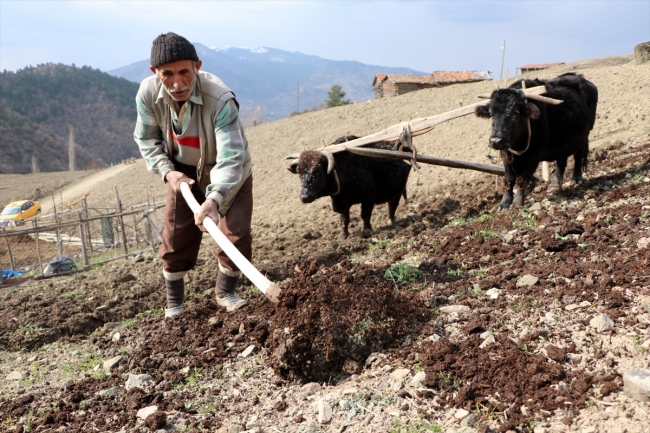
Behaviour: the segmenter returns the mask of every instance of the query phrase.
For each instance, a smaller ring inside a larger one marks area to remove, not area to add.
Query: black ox
[[[350,219],[349,212],[352,205],[361,203],[361,214],[363,222],[363,237],[370,236],[372,229],[370,220],[375,204],[387,203],[389,224],[394,224],[396,211],[402,195],[406,200],[406,186],[411,167],[406,162],[357,155],[347,152],[332,153],[318,150],[302,151],[288,169],[293,173],[299,175],[301,183],[300,199],[304,203],[310,203],[321,197],[331,196],[332,210],[340,215],[342,238],[346,238],[349,234],[348,227]],[[396,145],[383,141],[370,144],[365,147],[380,149],[395,150]],[[356,136],[346,136],[336,140],[333,145],[356,139]]]
[[[598,94],[596,86],[581,75],[568,73],[549,80],[525,80],[526,88],[546,85],[546,96],[564,101],[558,105],[527,101],[522,90],[522,80],[512,84],[509,88],[496,90],[492,93],[488,104],[476,108],[475,113],[478,117],[492,118],[492,133],[489,140],[489,147],[499,150],[505,167],[505,180],[506,190],[498,210],[508,209],[512,204],[523,207],[525,195],[532,190],[535,184],[533,176],[540,161],[556,161],[555,177],[549,186],[549,190],[561,190],[568,157],[574,155],[574,168],[572,176],[572,186],[582,183],[582,171],[587,166],[589,132],[594,127]],[[513,190],[516,186],[517,190],[513,200]]]

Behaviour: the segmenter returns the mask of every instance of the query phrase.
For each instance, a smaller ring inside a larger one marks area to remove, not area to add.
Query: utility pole
[[[500,76],[500,80],[502,79],[503,75],[503,70],[505,55],[506,45],[506,41],[505,39],[502,48],[502,59]]]
[[[68,146],[69,166],[69,170],[71,171],[75,171],[75,143],[73,127],[70,123],[69,128],[69,139]]]
[[[296,114],[299,114],[299,82],[297,85],[296,103]]]

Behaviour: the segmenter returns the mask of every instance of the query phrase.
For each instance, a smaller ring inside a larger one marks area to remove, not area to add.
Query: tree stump
[[[634,53],[634,58],[635,64],[641,64],[650,61],[650,42],[645,42],[647,43],[642,43],[635,46]]]

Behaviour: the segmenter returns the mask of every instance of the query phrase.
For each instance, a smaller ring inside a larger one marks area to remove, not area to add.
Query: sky
[[[354,60],[372,65],[407,67],[426,72],[437,70],[489,70],[496,79],[517,73],[517,67],[530,63],[569,62],[605,56],[632,54],[635,44],[650,41],[650,0],[583,1],[331,1],[62,1],[0,0],[0,70],[16,70],[49,62],[90,66],[105,72],[149,58],[152,41],[158,34],[173,31],[205,46],[269,47],[298,52],[335,60]]]

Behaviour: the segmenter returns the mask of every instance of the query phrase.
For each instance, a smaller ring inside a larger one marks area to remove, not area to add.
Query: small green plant
[[[500,236],[499,235],[496,231],[492,230],[480,230],[482,231],[477,231],[473,232],[473,236],[478,236],[483,237],[484,241],[485,240],[492,238],[497,238]]]
[[[498,409],[495,407],[490,410],[488,407],[480,403],[476,403],[476,412],[478,417],[480,418],[484,415],[491,420],[495,420],[499,418],[502,414],[496,410]]]
[[[494,219],[494,216],[491,214],[484,214],[477,218],[479,222],[484,222],[489,221]]]
[[[582,250],[585,250],[589,245],[593,245],[592,244],[586,243],[580,243],[579,245],[578,243],[578,247]]]
[[[191,386],[195,385],[199,380],[201,376],[202,368],[194,368],[194,369],[191,374],[188,375],[186,379],[186,383]]]
[[[423,273],[422,271],[409,265],[405,264],[395,264],[385,271],[384,275],[386,279],[394,283],[412,283],[416,281]]]
[[[371,243],[369,247],[369,252],[373,252],[379,249],[384,248],[388,246],[390,246],[393,241],[392,239],[386,238],[375,238]]]
[[[23,330],[26,334],[30,334],[37,333],[42,330],[42,328],[35,326],[27,326],[22,328]]]
[[[604,221],[609,226],[613,225],[614,221],[615,221],[615,217],[610,215],[606,217]]]
[[[348,332],[348,341],[353,344],[360,347],[366,345],[365,340],[367,331],[368,331],[373,323],[372,319],[370,317],[366,317],[366,318],[356,323]]]
[[[483,266],[479,266],[479,269],[476,269],[469,271],[469,274],[479,279],[484,278],[487,276],[487,271],[486,271],[481,267]]]
[[[627,239],[623,242],[621,243],[621,247],[625,247],[628,246],[628,245],[630,242],[629,238]]]
[[[465,223],[468,221],[464,218],[460,217],[456,217],[456,218],[451,219],[447,225],[447,227],[452,226],[457,226]]]
[[[478,299],[482,298],[484,295],[484,291],[477,285],[476,287],[472,286],[467,288],[467,291],[472,294]]]
[[[205,414],[214,413],[216,410],[216,408],[213,402],[208,402],[208,403],[202,406],[199,411],[200,414]]]
[[[73,377],[78,375],[89,371],[93,369],[97,366],[103,364],[103,359],[99,356],[95,355],[84,359],[81,361],[76,363],[74,362],[66,364],[62,367],[62,371],[65,376],[69,377]]]
[[[439,433],[443,431],[442,427],[438,425],[429,423],[428,421],[424,419],[423,415],[420,415],[418,420],[416,421],[407,420],[403,422],[398,419],[394,420],[392,427],[387,431],[390,433],[419,433],[428,432]]]
[[[379,394],[373,394],[370,401],[372,402],[374,406],[390,406],[394,402],[392,398],[385,394],[377,395]]]
[[[447,270],[447,273],[448,275],[462,277],[464,274],[461,268],[458,269],[451,269]]]
[[[569,236],[562,236],[558,233],[555,233],[555,239],[558,239],[563,241],[567,241],[569,238]]]
[[[443,380],[446,383],[450,383],[451,381],[451,375],[448,373],[442,372],[438,372],[437,374],[436,372],[436,377]]]
[[[143,312],[137,314],[136,317],[137,319],[141,320],[147,317],[147,316],[154,315],[163,314],[164,310],[160,308],[152,308],[154,309],[147,310]]]
[[[26,416],[25,422],[23,427],[23,431],[26,432],[30,432],[32,431],[33,413],[31,410]]]

